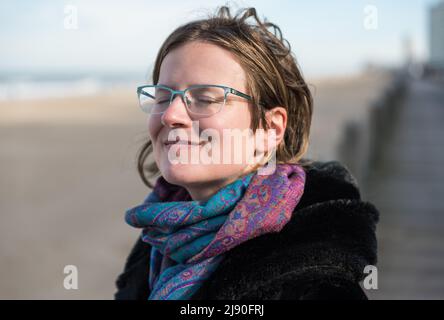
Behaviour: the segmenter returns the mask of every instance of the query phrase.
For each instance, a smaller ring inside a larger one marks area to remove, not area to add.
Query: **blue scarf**
[[[152,246],[150,261],[149,284],[151,292],[148,299],[177,300],[190,299],[215,270],[223,258],[225,252],[245,241],[264,233],[280,231],[290,219],[293,210],[302,196],[305,180],[305,172],[299,165],[278,164],[274,174],[267,176],[256,175],[256,171],[244,176],[224,187],[206,201],[193,201],[184,188],[168,183],[162,176],[158,179],[152,192],[148,195],[143,204],[126,211],[126,222],[132,226],[142,229],[142,240]]]

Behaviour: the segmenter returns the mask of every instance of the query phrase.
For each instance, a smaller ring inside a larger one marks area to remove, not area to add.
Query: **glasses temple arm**
[[[234,89],[230,88],[229,87],[229,92],[233,94],[237,95],[246,99],[251,100],[252,98],[250,96],[243,93]]]

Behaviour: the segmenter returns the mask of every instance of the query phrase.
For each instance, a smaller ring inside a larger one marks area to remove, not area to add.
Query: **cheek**
[[[213,119],[207,123],[208,127],[212,127],[217,130],[221,130],[225,128],[236,129],[241,129],[241,130],[250,128],[251,121],[252,117],[251,116],[251,112],[247,105],[240,105],[235,107],[231,107],[230,109],[226,110],[226,112],[220,113],[218,117]]]
[[[147,122],[149,139],[150,139],[152,143],[154,160],[158,163],[159,163],[161,154],[161,147],[158,142],[158,137],[160,132],[162,128],[162,124],[160,122],[160,118],[156,120],[156,117],[148,117]]]
[[[218,149],[220,155],[227,152],[232,155],[235,154],[242,154],[242,152],[246,153],[247,149],[247,144],[251,144],[254,140],[248,135],[249,133],[251,117],[247,109],[237,113],[228,113],[216,118],[212,118],[208,120],[201,121],[201,127],[205,129],[210,128],[217,133],[216,139],[212,141],[212,148]],[[226,130],[226,136],[224,136],[224,130]],[[230,131],[230,129],[235,129],[237,130]],[[244,154],[245,158],[248,155]],[[226,142],[225,139],[229,139]]]
[[[222,125],[221,123],[221,127],[231,129],[238,129],[243,131],[248,130],[251,126],[251,117],[249,113],[244,111],[247,111],[245,110],[242,111],[232,115],[231,114],[225,119],[224,120]]]
[[[151,141],[154,143],[156,142],[157,138],[162,126],[160,122],[160,118],[156,119],[156,117],[148,117],[147,121],[148,133]]]

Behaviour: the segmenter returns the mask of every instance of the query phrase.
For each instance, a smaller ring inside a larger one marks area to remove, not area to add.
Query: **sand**
[[[5,102],[0,102],[0,266],[0,299],[112,299],[115,291],[114,281],[122,269],[126,258],[139,232],[124,222],[124,210],[140,203],[149,191],[138,178],[135,165],[136,151],[147,137],[146,116],[138,109],[135,91],[122,89],[98,95],[77,97]],[[353,118],[361,119],[366,116],[367,105],[376,98],[388,81],[386,76],[378,74],[363,76],[356,76],[343,79],[312,80],[316,87],[314,115],[309,155],[321,159],[334,159],[337,145],[344,123]],[[79,273],[79,289],[67,290],[63,287],[64,265],[76,265]]]

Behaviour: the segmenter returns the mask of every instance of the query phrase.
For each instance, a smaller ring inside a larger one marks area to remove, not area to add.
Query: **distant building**
[[[430,24],[429,37],[429,50],[430,54],[429,58],[429,62],[432,67],[444,68],[444,1],[443,1],[435,5],[430,8],[430,14],[429,18]]]

